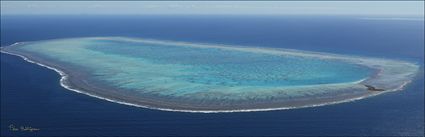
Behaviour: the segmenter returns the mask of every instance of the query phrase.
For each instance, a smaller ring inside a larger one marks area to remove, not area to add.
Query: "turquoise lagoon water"
[[[227,110],[250,109],[266,109],[284,107],[297,107],[342,101],[380,93],[367,90],[366,84],[376,86],[385,90],[394,90],[406,83],[417,66],[404,62],[351,57],[320,53],[280,49],[254,48],[246,48],[234,46],[202,44],[118,37],[95,37],[91,38],[60,39],[16,44],[4,49],[8,51],[17,53],[52,67],[56,66],[74,76],[74,82],[67,82],[70,86],[76,89],[82,89],[89,93],[95,90],[94,95],[137,105],[168,109],[199,110]],[[87,83],[86,88],[78,83]]]

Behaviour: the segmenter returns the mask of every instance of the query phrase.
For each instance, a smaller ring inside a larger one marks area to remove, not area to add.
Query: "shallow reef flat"
[[[406,61],[364,57],[285,49],[235,46],[215,44],[204,44],[123,37],[90,37],[84,38],[58,39],[32,42],[21,42],[2,48],[1,52],[19,56],[30,62],[55,70],[62,76],[61,85],[71,90],[106,100],[129,105],[171,111],[198,112],[238,112],[276,110],[326,105],[350,101],[372,96],[391,91],[399,90],[413,79],[419,69],[418,65]]]

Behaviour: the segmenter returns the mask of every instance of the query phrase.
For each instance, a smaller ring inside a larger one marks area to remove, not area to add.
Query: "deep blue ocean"
[[[101,136],[139,136],[143,135],[176,136],[272,136],[339,135],[371,136],[384,135],[407,135],[424,136],[424,78],[423,73],[424,51],[424,20],[366,20],[359,16],[222,16],[215,15],[203,16],[188,15],[174,16],[93,16],[89,15],[41,16],[20,16],[1,16],[1,46],[6,46],[16,42],[76,37],[101,36],[122,36],[192,42],[285,48],[345,54],[407,60],[422,65],[420,75],[403,90],[353,102],[319,107],[277,111],[238,113],[221,113],[213,114],[170,112],[133,107],[109,102],[66,90],[59,85],[59,75],[53,71],[27,62],[18,57],[1,53],[1,136],[76,136],[80,135]],[[16,126],[30,126],[41,130],[34,132],[9,130],[10,125]]]

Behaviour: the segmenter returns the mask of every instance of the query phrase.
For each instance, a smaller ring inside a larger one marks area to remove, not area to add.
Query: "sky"
[[[32,14],[46,14],[63,15],[67,14],[78,15],[124,15],[128,14],[133,15],[151,15],[164,14],[168,15],[181,14],[199,14],[203,15],[208,14],[214,15],[227,14],[245,15],[258,14],[262,15],[265,14],[276,15],[285,14],[296,15],[300,14],[307,15],[398,15],[396,16],[405,15],[424,16],[424,1],[339,1],[267,1],[263,2],[259,1],[174,1],[125,1],[121,2],[115,1],[1,1],[1,15]]]

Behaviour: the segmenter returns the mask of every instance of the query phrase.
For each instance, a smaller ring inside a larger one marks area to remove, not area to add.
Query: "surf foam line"
[[[270,108],[250,109],[246,109],[224,110],[195,110],[175,109],[163,108],[155,107],[147,105],[141,105],[123,101],[110,99],[93,94],[82,90],[76,89],[66,84],[68,79],[68,75],[62,71],[56,68],[37,62],[30,59],[22,55],[17,54],[3,50],[3,47],[0,47],[0,53],[8,54],[10,55],[17,56],[30,63],[35,64],[54,71],[58,73],[61,77],[59,82],[61,86],[68,90],[72,91],[92,97],[111,102],[125,105],[137,107],[165,111],[178,112],[201,113],[223,113],[246,112],[252,112],[269,111],[282,110],[295,109],[315,107],[331,105],[355,101],[371,97],[385,93],[389,92],[394,91],[402,90],[408,83],[412,82],[412,80],[406,81],[402,84],[396,88],[379,92],[376,92],[372,94],[368,94],[364,96],[336,101],[323,103],[308,105],[293,107],[282,107]],[[9,46],[14,46],[25,43],[23,42],[17,42]],[[95,37],[98,38],[100,37]]]

